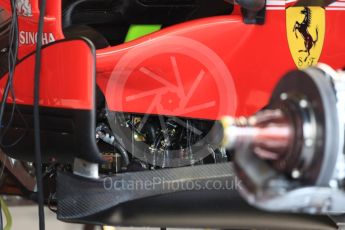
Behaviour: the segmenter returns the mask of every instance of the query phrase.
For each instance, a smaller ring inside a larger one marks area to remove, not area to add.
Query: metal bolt
[[[288,97],[287,93],[282,93],[280,96],[281,101],[282,100],[286,100]]]
[[[292,178],[296,179],[300,178],[301,174],[301,173],[298,169],[294,169],[291,174]]]
[[[299,104],[302,108],[306,108],[308,106],[308,102],[306,100],[302,99],[299,103]]]

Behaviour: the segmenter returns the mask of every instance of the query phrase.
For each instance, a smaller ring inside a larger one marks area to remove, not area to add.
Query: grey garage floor
[[[13,225],[12,230],[34,230],[38,229],[38,213],[37,206],[12,206],[9,207],[12,217],[13,221]],[[46,228],[48,230],[83,230],[83,225],[63,223],[57,220],[55,214],[48,209],[45,210]],[[114,228],[110,227],[105,230],[159,230],[159,228],[126,228],[118,227]],[[168,230],[173,230],[172,228]],[[183,229],[186,230],[188,229]]]
[[[13,225],[12,229],[15,230],[33,230],[38,229],[38,211],[37,206],[11,206],[13,207],[9,207],[12,217],[13,221]],[[75,225],[63,223],[59,221],[56,220],[56,218],[55,214],[48,209],[46,211],[45,209],[46,223],[46,229],[49,230],[82,230],[82,226],[80,225]]]

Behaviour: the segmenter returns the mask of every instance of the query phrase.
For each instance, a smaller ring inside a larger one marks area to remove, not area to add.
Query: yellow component
[[[0,197],[1,208],[5,216],[6,220],[6,226],[2,229],[6,230],[10,230],[12,226],[12,217],[8,208],[8,207],[2,197]]]
[[[138,142],[144,142],[145,140],[145,136],[142,135],[135,132],[134,135],[134,140]]]
[[[300,69],[306,68],[317,64],[321,55],[325,37],[325,25],[326,27],[325,18],[325,9],[321,7],[289,7],[286,11],[286,25],[288,42],[291,54],[296,65]]]
[[[111,226],[103,226],[103,230],[116,230],[116,228]]]
[[[221,146],[223,147],[227,147],[229,139],[227,131],[228,128],[232,126],[234,122],[234,118],[229,116],[224,116],[220,121],[221,124],[223,128],[223,138],[221,142]]]

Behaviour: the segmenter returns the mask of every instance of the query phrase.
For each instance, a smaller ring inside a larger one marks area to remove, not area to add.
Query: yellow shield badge
[[[286,11],[287,34],[290,51],[294,61],[298,68],[305,68],[317,64],[322,51],[324,41],[325,33],[325,9],[321,7],[289,7]]]

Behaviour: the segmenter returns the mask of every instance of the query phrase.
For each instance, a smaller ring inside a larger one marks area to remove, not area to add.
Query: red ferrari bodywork
[[[54,46],[50,46],[42,50],[42,59],[45,63],[40,70],[42,75],[41,82],[42,86],[40,89],[40,104],[49,107],[58,108],[75,109],[76,107],[81,110],[91,110],[95,107],[94,96],[95,92],[94,88],[94,56],[85,42],[76,40],[67,42],[57,42]],[[33,105],[33,97],[34,69],[35,55],[30,55],[23,60],[16,68],[16,74],[13,80],[16,94],[16,103],[23,105]],[[1,82],[1,87],[4,88],[4,78]]]
[[[281,76],[288,70],[296,68],[288,44],[286,22],[286,8],[296,2],[280,0],[276,1],[267,1],[266,21],[264,25],[245,25],[237,7],[231,15],[195,20],[166,28],[160,31],[133,41],[116,46],[104,48],[96,51],[96,82],[106,98],[107,107],[112,111],[122,112],[159,114],[206,119],[217,119],[224,115],[249,115],[262,108],[267,102],[273,87]],[[14,81],[18,104],[32,105],[33,91],[30,86],[34,66],[31,58],[23,58],[34,53],[38,18],[38,0],[31,0],[31,15],[19,15],[19,59],[24,59],[18,64],[14,79],[26,79]],[[46,73],[59,70],[60,61],[56,60],[52,63],[42,63],[43,67],[50,67],[42,72],[42,91],[46,84],[60,84],[56,91],[41,95],[41,106],[78,109],[90,108],[81,101],[70,101],[71,94],[87,96],[85,88],[77,85],[89,84],[78,76],[74,84],[63,84],[65,78],[73,77],[74,68],[89,65],[87,58],[81,60],[72,60],[73,64],[69,66],[69,76],[62,74],[61,78],[51,79]],[[341,68],[345,59],[345,43],[339,41],[344,37],[345,2],[339,1],[326,8],[324,34],[325,38],[319,62],[327,63],[336,69]],[[65,38],[61,26],[61,1],[48,1],[43,40],[45,44]],[[7,0],[0,0],[0,7],[9,10],[10,6]],[[5,76],[1,81],[2,86],[6,80]]]

